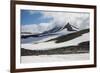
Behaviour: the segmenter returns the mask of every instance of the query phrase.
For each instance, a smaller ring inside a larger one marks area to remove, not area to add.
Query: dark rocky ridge
[[[21,56],[35,55],[47,55],[60,54],[70,54],[83,53],[89,53],[89,41],[84,42],[80,43],[76,46],[71,46],[58,48],[53,49],[49,50],[29,50],[22,48],[21,49]]]

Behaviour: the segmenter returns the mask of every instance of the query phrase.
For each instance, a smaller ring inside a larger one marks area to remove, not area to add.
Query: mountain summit
[[[69,23],[67,23],[64,27],[63,29],[67,28],[68,31],[77,31],[74,29],[78,29],[78,28],[74,26]]]

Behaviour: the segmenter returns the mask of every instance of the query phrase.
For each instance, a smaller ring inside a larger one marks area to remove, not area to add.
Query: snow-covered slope
[[[30,42],[32,43],[23,43],[21,44],[21,48],[27,49],[30,50],[47,50],[57,48],[70,46],[77,45],[82,42],[89,41],[89,32],[85,33],[84,33],[80,36],[76,37],[73,39],[59,43],[56,43],[56,40],[47,41],[47,42],[34,43]],[[65,38],[66,38],[66,37],[65,36]]]
[[[21,42],[22,44],[25,43],[37,43],[49,40],[54,38],[58,38],[57,37],[65,35],[76,32],[77,31],[71,31],[73,32],[68,31],[65,29],[64,29],[60,31],[55,33],[50,33],[52,34],[44,36],[40,37],[42,36],[38,37],[31,37],[31,36],[27,38],[21,38]]]
[[[49,30],[45,31],[41,33],[23,32],[21,33],[21,43],[32,43],[32,42],[35,42],[36,43],[36,42],[40,42],[40,41],[45,39],[45,40],[48,39],[49,40],[48,38],[52,39],[52,38],[56,38],[58,36],[59,37],[59,36],[66,35],[66,34],[73,33],[73,32],[76,32],[76,29],[75,29],[76,27],[75,27],[71,25],[68,22],[66,25],[63,26],[55,26],[55,27]],[[78,28],[77,28],[78,29]],[[77,31],[78,31],[78,30]],[[31,41],[32,40],[32,41]]]

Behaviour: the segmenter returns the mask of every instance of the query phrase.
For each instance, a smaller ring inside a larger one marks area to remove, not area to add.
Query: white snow
[[[88,53],[84,53],[80,54],[63,54],[49,55],[43,55],[33,56],[35,55],[29,56],[21,56],[21,63],[42,63],[40,62],[44,63],[57,62],[61,62],[76,61],[83,61],[91,59],[90,58],[90,54]],[[44,41],[52,38],[56,38],[57,36],[48,37],[44,39],[39,41],[41,43],[31,43],[33,42],[29,43],[23,43],[21,44],[21,48],[32,50],[45,50],[57,48],[70,46],[77,45],[82,42],[89,41],[90,37],[89,39],[90,36],[89,33],[86,33],[78,37],[71,40],[60,43],[54,43],[57,41],[55,40],[47,42],[42,42]]]
[[[21,40],[22,45],[24,43],[37,43],[46,41],[51,39],[56,38],[63,35],[68,35],[66,34],[77,32],[75,31],[70,31],[72,32],[65,30],[67,29],[63,29],[63,30],[53,33],[48,34],[44,36],[36,37],[23,38]],[[27,36],[28,34],[24,35]],[[34,34],[29,34],[31,35],[32,35]],[[23,34],[22,33],[22,35],[23,35]]]
[[[25,44],[21,44],[21,48],[32,50],[46,50],[55,48],[64,47],[68,46],[77,45],[82,42],[89,41],[89,33],[86,33],[81,36],[76,38],[69,41],[68,41],[61,43],[55,43],[55,41],[45,42],[40,43],[36,44],[32,43]]]
[[[21,39],[21,43],[23,44],[28,43],[28,44],[33,43],[38,43],[42,42],[55,38],[59,37],[59,35],[52,35],[50,36],[38,37],[33,37],[25,38]]]
[[[89,54],[87,53],[83,53],[85,54],[73,54],[59,55],[46,55],[32,56],[21,56],[21,63],[40,63],[43,62],[41,63],[55,62],[62,62],[66,61],[64,62],[71,61],[78,61],[85,60],[89,60]]]
[[[42,42],[37,44],[33,43],[23,44],[21,44],[21,48],[32,50],[46,50],[55,48],[64,47],[75,45],[77,45],[82,42],[89,41],[89,33],[87,33],[83,34],[83,35],[71,40],[65,42],[59,43],[55,43],[56,40],[48,42]]]

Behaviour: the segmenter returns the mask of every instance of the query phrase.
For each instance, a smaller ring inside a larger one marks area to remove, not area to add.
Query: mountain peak
[[[62,29],[67,28],[68,31],[77,31],[74,29],[78,29],[78,28],[72,25],[68,22],[64,27],[64,28]]]

